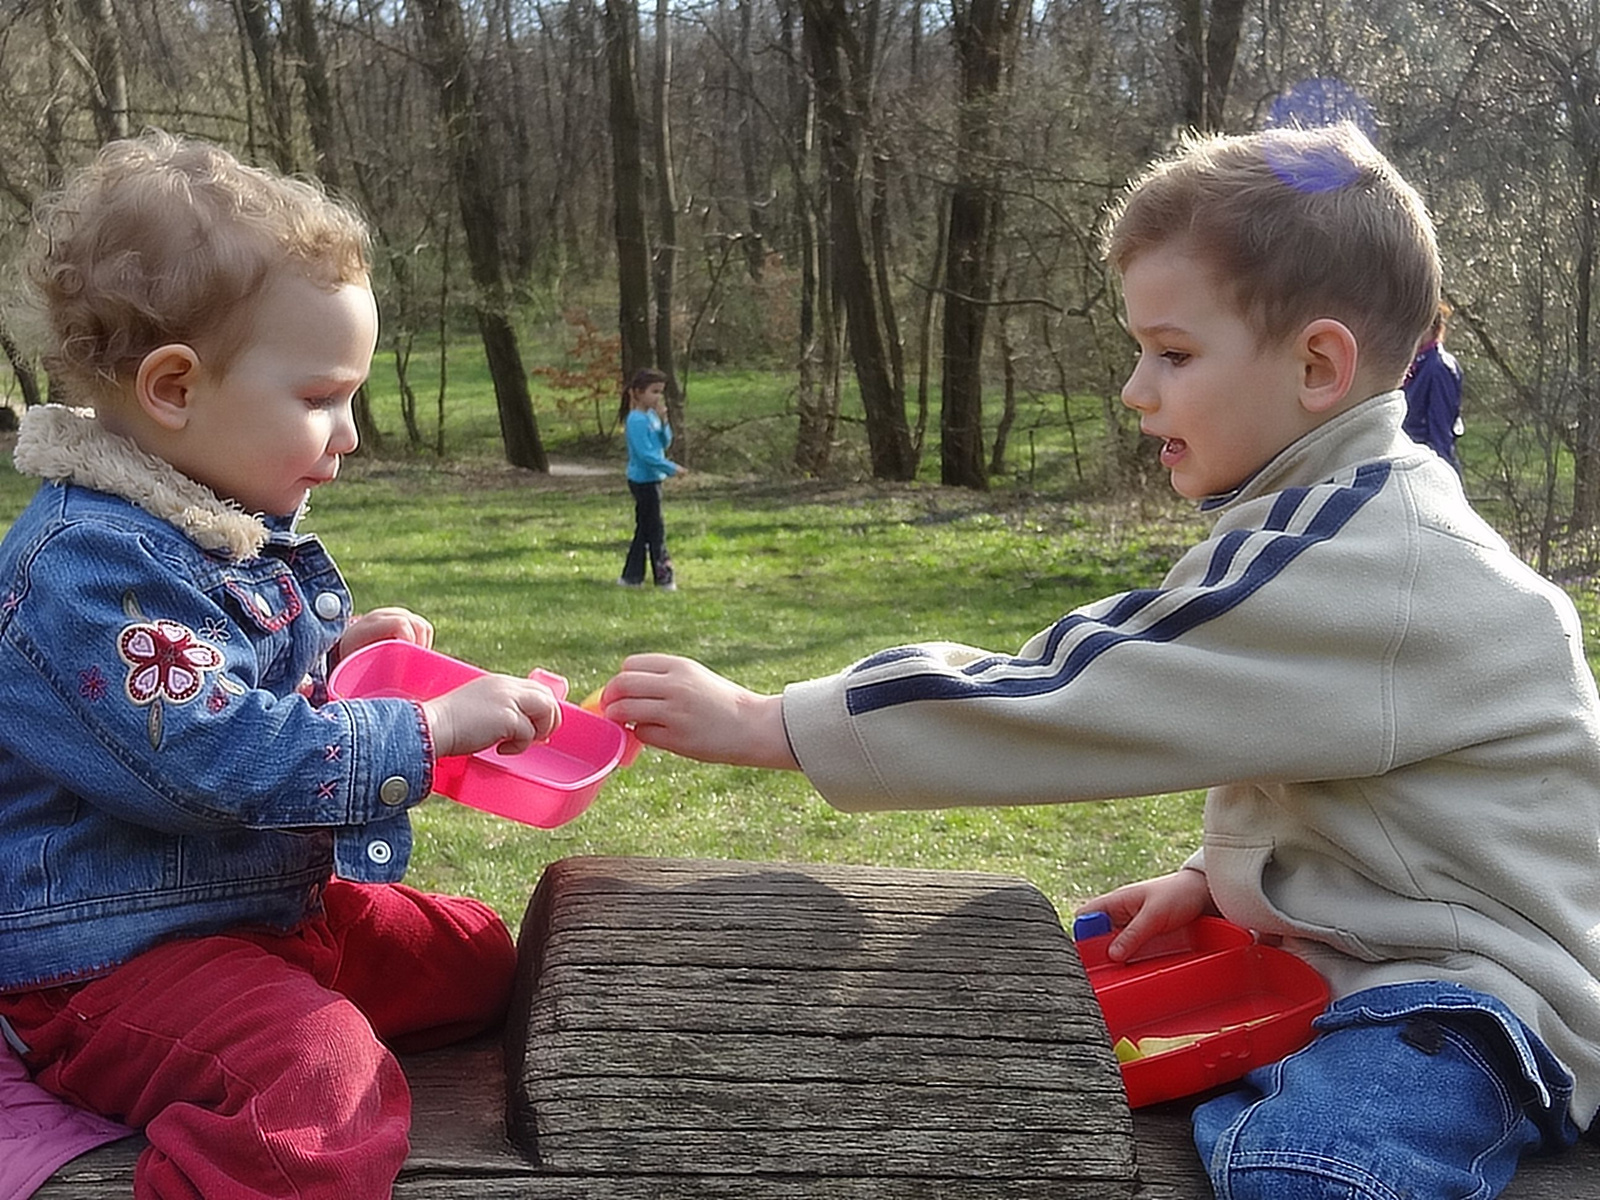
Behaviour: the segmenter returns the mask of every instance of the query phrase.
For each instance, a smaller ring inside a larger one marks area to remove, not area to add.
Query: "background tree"
[[[843,306],[851,353],[862,400],[873,474],[880,479],[910,479],[916,472],[916,459],[906,422],[903,377],[892,370],[891,345],[898,344],[898,331],[886,327],[885,295],[862,209],[861,189],[866,168],[866,115],[870,110],[871,40],[859,37],[843,0],[802,0],[805,59],[817,99],[818,118],[822,131],[822,176],[828,195],[833,281]],[[866,0],[863,30],[875,30],[878,0]]]
[[[619,328],[621,339],[621,379],[627,380],[639,369],[652,365],[649,307],[649,248],[644,216],[645,202],[640,122],[637,94],[638,11],[634,0],[604,0],[606,55],[609,84],[609,120],[612,160],[614,223],[616,244]]]
[[[1175,0],[1177,23],[1176,55],[1181,77],[1182,119],[1185,126],[1208,131],[1222,130],[1228,93],[1241,35],[1246,6],[1244,0],[1212,0],[1208,14],[1205,0]]]
[[[100,142],[129,136],[129,111],[128,88],[123,58],[122,40],[113,0],[79,0],[79,8],[87,28],[89,43],[89,55],[77,59],[84,72],[87,97]]]
[[[594,326],[592,346],[632,329],[615,366],[676,356],[675,374],[734,367],[765,372],[794,399],[761,469],[913,477],[934,406],[940,408],[940,477],[970,485],[1036,477],[1073,490],[1133,487],[1154,469],[1149,447],[1117,396],[1130,354],[1116,287],[1098,258],[1098,227],[1126,179],[1188,127],[1238,131],[1347,113],[1360,119],[1430,202],[1457,316],[1450,344],[1466,366],[1466,485],[1528,557],[1554,571],[1600,561],[1600,388],[1595,340],[1595,246],[1600,220],[1600,12],[1590,0],[1270,0],[1042,0],[1024,7],[1013,0],[710,0],[655,8],[645,30],[628,0],[19,0],[0,6],[0,255],[19,249],[30,206],[118,130],[157,126],[222,142],[250,160],[315,173],[360,201],[376,232],[375,276],[386,337],[381,371],[400,381],[406,449],[442,449],[458,362],[489,363],[508,460],[538,466],[544,455],[522,364],[570,366],[573,329]],[[14,368],[0,361],[3,398],[25,405],[35,339],[28,320],[6,308]],[[1015,21],[993,96],[981,72],[989,13]],[[613,82],[631,82],[634,138],[613,136]],[[636,234],[618,240],[618,200],[636,207]],[[696,427],[698,449],[729,432]]]
[[[1564,190],[1571,192],[1570,238],[1574,249],[1570,289],[1572,324],[1570,402],[1574,416],[1570,448],[1573,459],[1572,522],[1587,529],[1600,520],[1600,390],[1597,386],[1593,338],[1597,233],[1600,229],[1600,67],[1595,60],[1600,47],[1600,16],[1591,5],[1560,4],[1534,7],[1519,18],[1489,0],[1476,0],[1474,7],[1485,17],[1490,38],[1511,47],[1553,103],[1547,107],[1569,158]]]
[[[665,374],[669,414],[680,444],[677,452],[685,462],[690,458],[682,390],[677,373],[674,330],[677,247],[677,200],[670,112],[672,69],[672,25],[668,0],[656,0],[654,23],[654,76],[652,95],[653,146],[656,182],[657,241],[654,251],[653,276],[655,303],[655,366]]]
[[[260,97],[258,106],[250,74],[244,73],[248,143],[283,172],[295,172],[291,95],[283,74],[277,38],[273,28],[273,11],[269,0],[238,0],[235,10]]]
[[[445,125],[446,150],[451,163],[473,280],[477,290],[474,305],[485,354],[493,380],[507,460],[512,464],[548,473],[549,465],[535,418],[515,328],[510,318],[501,246],[501,225],[481,114],[473,83],[475,77],[457,0],[417,0],[432,53],[430,67],[437,86]]]
[[[994,155],[994,129],[1004,118],[1002,84],[1015,48],[1022,0],[957,0],[952,9],[952,36],[958,64],[959,98],[955,144],[956,177],[950,191],[944,287],[943,396],[941,410],[941,479],[947,484],[984,489],[988,480],[983,427],[983,357],[987,317],[992,296],[997,229],[1001,213],[1000,174]]]

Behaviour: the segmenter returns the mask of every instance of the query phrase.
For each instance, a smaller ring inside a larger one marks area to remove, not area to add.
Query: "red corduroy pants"
[[[80,1106],[144,1129],[150,1144],[136,1164],[135,1200],[248,1200],[259,1197],[352,1200],[387,1198],[409,1148],[410,1093],[392,1052],[430,1049],[490,1028],[504,1017],[516,958],[510,935],[494,911],[472,899],[425,894],[402,885],[364,885],[334,880],[325,889],[325,913],[284,934],[253,930],[163,943],[96,981],[0,998],[0,1011],[30,1048],[25,1058],[40,1085]]]

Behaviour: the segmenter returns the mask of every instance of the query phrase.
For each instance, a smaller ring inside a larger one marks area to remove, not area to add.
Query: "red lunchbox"
[[[1251,932],[1218,918],[1204,917],[1162,940],[1167,945],[1143,949],[1133,963],[1112,963],[1106,956],[1110,933],[1083,936],[1080,917],[1078,949],[1118,1055],[1129,1105],[1137,1108],[1194,1094],[1237,1079],[1255,1067],[1274,1062],[1305,1046],[1313,1036],[1312,1021],[1328,1004],[1328,986],[1313,968],[1287,951],[1259,944]]]

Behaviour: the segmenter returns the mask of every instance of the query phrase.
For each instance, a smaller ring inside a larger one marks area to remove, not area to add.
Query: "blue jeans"
[[[1502,1192],[1524,1152],[1553,1152],[1572,1144],[1578,1134],[1567,1109],[1574,1085],[1570,1075],[1531,1031],[1495,998],[1453,984],[1422,981],[1367,989],[1334,1002],[1315,1022],[1320,1034],[1307,1048],[1248,1074],[1238,1089],[1199,1105],[1193,1115],[1195,1141],[1219,1200],[1488,1200]]]
[[[673,565],[666,546],[662,504],[662,486],[659,482],[640,483],[629,480],[629,487],[635,502],[635,532],[626,557],[621,578],[631,584],[643,583],[647,555],[654,581],[658,586],[673,583]]]

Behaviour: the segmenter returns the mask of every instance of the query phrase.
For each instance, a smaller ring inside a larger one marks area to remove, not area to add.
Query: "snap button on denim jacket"
[[[288,928],[319,906],[321,885],[333,874],[369,882],[401,879],[412,847],[407,810],[431,791],[432,749],[419,707],[406,700],[325,702],[324,661],[351,611],[347,587],[321,543],[286,520],[268,523],[253,555],[205,548],[181,528],[106,490],[46,481],[0,545],[0,927],[0,992],[98,975],[161,940],[248,924]],[[409,786],[405,805],[385,801],[381,788],[397,777]]]

